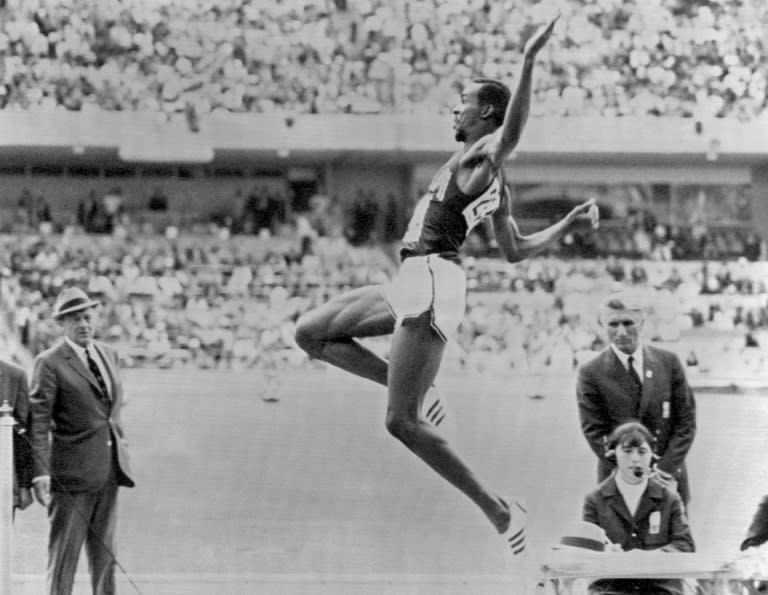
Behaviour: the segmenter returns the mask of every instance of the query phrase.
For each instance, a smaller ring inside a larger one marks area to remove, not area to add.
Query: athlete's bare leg
[[[407,321],[394,331],[390,353],[388,381],[389,398],[386,424],[388,431],[450,483],[460,490],[479,506],[500,534],[507,530],[510,522],[509,506],[483,486],[473,473],[452,450],[444,438],[439,435],[430,424],[420,419],[419,415],[422,399],[438,373],[444,350],[445,344],[430,326],[430,312],[416,319]]]
[[[383,297],[381,286],[367,286],[349,291],[306,313],[298,319],[295,337],[298,345],[312,357],[325,361],[344,370],[386,386],[388,365],[386,361],[354,339],[391,334],[394,328],[395,320]]]

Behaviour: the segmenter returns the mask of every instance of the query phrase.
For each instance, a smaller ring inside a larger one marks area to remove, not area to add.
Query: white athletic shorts
[[[383,286],[383,297],[396,319],[396,326],[400,325],[404,320],[418,317],[428,311],[431,311],[431,326],[444,342],[456,330],[464,317],[466,305],[466,278],[463,270],[458,264],[434,254],[423,256],[412,256],[403,261],[399,270],[390,283]]]

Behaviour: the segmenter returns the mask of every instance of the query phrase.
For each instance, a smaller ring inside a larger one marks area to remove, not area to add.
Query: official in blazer
[[[660,348],[642,344],[640,336],[644,320],[643,307],[627,295],[618,294],[609,298],[601,307],[600,322],[605,329],[610,345],[579,370],[577,385],[578,406],[582,431],[598,460],[598,483],[607,478],[615,467],[615,463],[605,458],[607,437],[619,425],[630,420],[639,420],[648,428],[654,439],[653,447],[659,458],[655,471],[658,480],[679,493],[686,505],[691,500],[685,458],[693,442],[696,430],[695,398],[686,378],[683,367],[676,355]]]
[[[694,552],[695,545],[680,496],[660,483],[651,471],[655,456],[651,447],[652,437],[648,429],[638,422],[628,422],[615,429],[608,440],[608,457],[616,463],[616,470],[584,499],[583,520],[601,527],[613,545],[626,552],[634,550],[658,550],[668,552]],[[590,585],[590,594],[631,595],[683,595],[683,585],[679,579],[626,578],[622,579],[601,579]]]
[[[755,512],[745,537],[740,547],[740,551],[763,546],[768,542],[768,494],[761,499]],[[757,593],[768,593],[768,580],[763,580],[754,585]]]
[[[759,547],[768,541],[768,494],[761,499],[755,512],[745,537],[740,547],[742,551],[752,547]]]
[[[48,561],[48,584],[51,595],[67,595],[71,593],[80,552],[85,542],[94,595],[110,595],[115,593],[115,540],[118,486],[134,487],[121,420],[122,390],[117,353],[107,345],[93,340],[95,316],[93,308],[99,304],[92,300],[80,289],[72,287],[63,290],[55,302],[53,314],[65,333],[61,342],[40,354],[35,360],[30,393],[30,431],[35,459],[34,495],[39,502],[48,507],[50,526]]]

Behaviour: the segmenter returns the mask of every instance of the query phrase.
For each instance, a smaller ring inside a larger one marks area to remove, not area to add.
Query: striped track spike
[[[510,525],[503,536],[506,542],[507,547],[514,557],[521,555],[526,550],[526,526],[525,528],[527,513],[526,509],[522,504],[516,500],[512,499],[509,507],[511,516],[510,521]]]
[[[444,401],[440,396],[436,388],[432,385],[425,396],[421,416],[429,423],[438,428],[445,420],[447,416],[447,409]]]

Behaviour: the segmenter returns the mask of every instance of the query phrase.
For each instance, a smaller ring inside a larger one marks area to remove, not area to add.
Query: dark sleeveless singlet
[[[417,203],[406,232],[402,240],[403,244],[400,254],[402,261],[411,256],[434,254],[459,263],[459,251],[470,230],[499,208],[502,195],[503,179],[500,173],[495,176],[487,188],[476,196],[469,196],[460,191],[456,182],[456,174],[447,163],[434,176],[426,193]]]

